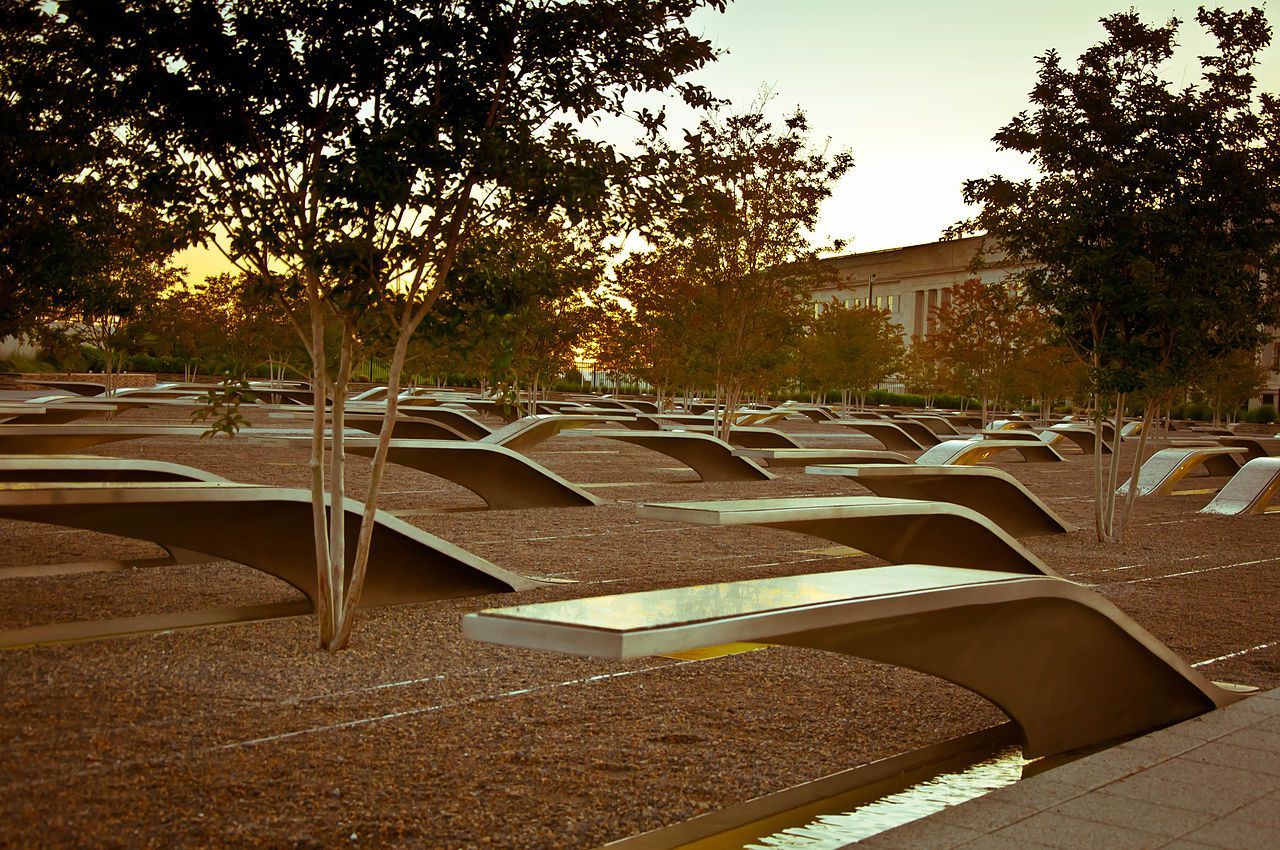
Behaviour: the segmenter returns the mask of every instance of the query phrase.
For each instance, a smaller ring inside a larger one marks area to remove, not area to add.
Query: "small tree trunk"
[[[379,433],[379,439],[370,470],[370,477],[357,545],[351,567],[351,578],[336,632],[330,648],[336,650],[344,649],[349,641],[366,575],[376,517],[377,505],[381,481],[385,468],[397,412],[401,378],[413,329],[408,321],[401,326],[388,371],[388,390],[385,419]]]
[[[352,367],[353,329],[348,321],[344,319],[341,338],[338,368],[333,384],[332,429],[329,488],[329,572],[332,585],[333,610],[343,612],[347,581],[345,521],[345,397]],[[335,623],[335,641],[342,633],[344,614]],[[342,648],[331,644],[328,649]]]
[[[1104,520],[1104,512],[1105,506],[1104,495],[1103,454],[1101,447],[1104,435],[1103,424],[1101,416],[1094,416],[1095,446],[1094,459],[1094,509],[1096,538],[1098,542],[1106,542],[1106,532]],[[1093,406],[1100,410],[1100,399],[1095,395],[1093,399]]]
[[[335,618],[338,611],[329,572],[329,543],[327,531],[327,516],[324,503],[325,487],[324,455],[326,422],[326,393],[328,380],[325,350],[323,307],[318,292],[309,292],[311,335],[312,379],[314,392],[311,453],[308,463],[311,479],[313,534],[317,573],[316,611],[319,628],[319,644],[324,649],[331,645],[335,631]]]
[[[1138,476],[1142,465],[1145,461],[1145,453],[1149,432],[1153,418],[1153,414],[1158,408],[1148,403],[1139,437],[1138,447],[1132,465],[1131,474],[1129,479],[1130,485],[1127,490],[1121,520],[1119,526],[1119,538],[1122,542],[1134,506],[1136,502]],[[1119,454],[1122,439],[1117,429],[1113,453]]]
[[[1122,423],[1126,394],[1117,392],[1114,423],[1114,438],[1117,444],[1114,449],[1110,459],[1109,472],[1105,497],[1104,515],[1106,530],[1106,542],[1113,543],[1120,542],[1116,532],[1116,503],[1121,455],[1119,448],[1119,434]]]

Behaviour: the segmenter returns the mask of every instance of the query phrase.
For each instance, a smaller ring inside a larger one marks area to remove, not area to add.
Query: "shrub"
[[[1241,416],[1242,421],[1260,424],[1269,424],[1275,422],[1277,418],[1277,413],[1274,406],[1265,404],[1253,410],[1248,411]]]

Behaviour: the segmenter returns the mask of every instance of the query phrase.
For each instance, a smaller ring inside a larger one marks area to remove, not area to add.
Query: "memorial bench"
[[[1194,470],[1202,468],[1211,476],[1232,476],[1242,468],[1238,456],[1246,454],[1246,449],[1238,447],[1214,446],[1185,446],[1162,449],[1151,456],[1140,468],[1137,479],[1137,496],[1157,496],[1179,495],[1174,489],[1179,482]],[[1131,479],[1120,486],[1116,492],[1126,494],[1131,483]]]
[[[1200,512],[1223,515],[1259,515],[1275,511],[1271,503],[1280,487],[1280,457],[1267,456],[1248,460]]]
[[[1273,450],[1280,449],[1280,440],[1274,437],[1266,438],[1234,435],[1218,437],[1218,443],[1223,446],[1245,448],[1246,452],[1244,458],[1246,462],[1260,458],[1265,458],[1273,456]]]
[[[672,431],[584,430],[573,432],[580,436],[605,438],[625,442],[667,455],[691,468],[705,482],[730,481],[753,481],[770,480],[776,477],[749,458],[735,455],[732,446],[710,435],[689,431]]]
[[[0,483],[0,518],[50,524],[151,541],[162,546],[200,552],[239,563],[277,577],[301,591],[314,607],[317,590],[310,491],[223,482],[115,484],[63,483]],[[512,573],[379,510],[360,608],[532,589],[544,583]],[[157,614],[122,622],[101,621],[95,626],[78,625],[67,632],[60,624],[8,631],[0,639],[0,647],[64,640],[96,639],[170,628],[171,615]],[[349,499],[345,506],[347,557],[353,556],[365,506]],[[206,616],[199,625],[213,625]]]
[[[1014,537],[1021,537],[1073,532],[1078,528],[1062,519],[1040,499],[1006,471],[991,467],[965,466],[873,465],[858,466],[816,465],[805,468],[808,474],[833,475],[851,478],[877,495],[884,497],[948,502],[968,507],[989,518]]]
[[[482,499],[491,510],[594,506],[604,503],[601,499],[566,480],[516,450],[482,441],[393,440],[389,444],[387,459],[390,463],[410,468],[448,480],[469,490]],[[344,452],[372,458],[377,446],[377,437],[345,435],[343,443]],[[290,445],[310,444],[310,435],[299,434],[259,437],[249,434],[250,439],[260,443]]]
[[[953,424],[944,417],[936,414],[904,414],[898,418],[917,421],[923,424],[940,437],[953,436],[960,436],[960,433]]]
[[[856,420],[842,420],[834,424],[860,431],[881,443],[885,449],[893,451],[909,451],[918,452],[939,444],[937,437],[925,426],[915,423],[920,430],[927,431],[930,436],[927,443],[917,439],[918,432],[910,433],[904,425],[910,420],[898,420],[858,419]]]
[[[0,455],[0,482],[77,481],[122,482],[188,482],[227,483],[227,479],[201,469],[180,464],[154,460],[67,454],[40,455],[20,454],[16,455]]]
[[[727,443],[747,449],[799,449],[804,448],[788,435],[775,429],[757,426],[742,426],[736,425],[731,428]],[[716,435],[716,429],[708,426],[693,426],[684,425],[670,429],[696,433]]]
[[[120,409],[118,405],[99,400],[70,402],[61,397],[41,397],[17,404],[7,405],[0,411],[0,423],[16,425],[63,424],[87,418],[105,416],[115,413]]]
[[[1103,597],[1072,582],[1050,576],[914,564],[734,582],[492,609],[463,616],[463,635],[477,641],[591,657],[626,659],[683,652],[738,642],[766,643],[829,651],[913,669],[957,684],[989,699],[1019,725],[1025,757],[1055,754],[1135,735],[1185,720],[1242,699],[1241,689],[1210,682]],[[856,679],[832,699],[846,700],[860,687]]]
[[[1092,455],[1098,447],[1097,434],[1092,426],[1070,423],[1060,423],[1051,426],[1044,432],[1043,436],[1057,435],[1061,439],[1069,440],[1077,445],[1085,455]],[[1104,454],[1111,454],[1114,450],[1104,437],[1101,446]],[[1050,445],[1057,444],[1050,441]]]
[[[732,450],[735,456],[746,457],[758,462],[765,461],[770,467],[805,466],[812,464],[912,464],[911,460],[900,454],[885,450],[843,449],[837,448],[769,448],[761,449],[740,448]]]
[[[966,440],[949,440],[928,450],[916,459],[917,465],[974,465],[1004,451],[1017,451],[1025,462],[1062,462],[1066,459],[1052,447],[1040,440],[1008,439],[983,439],[974,441]]]
[[[642,504],[637,509],[637,518],[716,526],[751,525],[769,527],[815,536],[862,551],[891,563],[925,563],[1033,574],[1053,574],[1037,557],[986,516],[960,504],[867,496],[840,496]]]

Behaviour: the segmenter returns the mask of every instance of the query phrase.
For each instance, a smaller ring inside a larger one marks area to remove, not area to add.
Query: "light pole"
[[[868,280],[868,292],[867,307],[874,307],[873,294],[873,287],[877,276],[876,273],[870,273]]]

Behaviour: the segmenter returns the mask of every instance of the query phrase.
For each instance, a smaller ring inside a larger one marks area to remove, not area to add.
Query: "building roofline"
[[[922,243],[917,243],[889,248],[877,249],[869,251],[837,255],[819,258],[819,262],[866,257],[889,254],[914,248],[930,246],[951,242],[957,243],[984,238],[988,235],[983,233],[971,236],[967,236],[954,239],[940,239]]]

